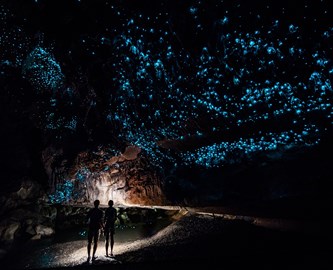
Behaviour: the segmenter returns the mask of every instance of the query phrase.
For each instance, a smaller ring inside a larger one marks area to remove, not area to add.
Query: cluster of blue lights
[[[119,136],[144,149],[157,163],[161,163],[167,157],[156,148],[156,142],[163,139],[182,141],[194,136],[206,137],[207,133],[223,134],[236,127],[241,128],[254,123],[262,123],[283,120],[290,123],[279,132],[267,131],[247,134],[248,137],[211,144],[179,155],[185,164],[199,164],[206,167],[217,167],[234,160],[231,156],[236,153],[246,156],[255,152],[302,145],[314,145],[319,142],[321,134],[332,124],[332,58],[329,54],[330,47],[321,46],[330,35],[332,28],[324,31],[316,44],[316,48],[297,46],[290,46],[293,40],[302,40],[301,27],[291,23],[287,26],[280,26],[278,19],[273,21],[270,27],[249,32],[236,31],[225,33],[215,33],[221,40],[219,46],[214,50],[203,47],[200,55],[191,55],[183,49],[174,49],[174,41],[166,27],[161,27],[159,33],[142,27],[143,17],[129,19],[127,32],[122,34],[117,51],[118,61],[114,65],[119,75],[116,79],[120,92],[114,116],[108,119],[118,119],[123,128]],[[318,124],[312,116],[319,113],[324,120]],[[226,16],[220,19],[225,24],[232,23],[231,19]],[[303,74],[303,66],[310,66],[310,73]],[[209,129],[200,122],[203,117],[210,125]],[[168,21],[161,23],[158,17],[154,19],[160,25],[168,26]],[[196,15],[196,8],[190,8],[190,13]],[[152,32],[156,41],[152,44]]]
[[[266,152],[298,146],[309,146],[318,144],[323,133],[333,125],[333,89],[332,85],[333,73],[332,26],[309,30],[299,20],[274,18],[264,21],[261,14],[252,14],[256,21],[253,28],[238,24],[239,17],[226,11],[220,14],[210,32],[209,42],[203,42],[204,38],[200,39],[193,50],[185,45],[186,41],[174,26],[171,17],[167,12],[151,15],[126,13],[123,8],[106,3],[123,24],[111,29],[106,29],[92,37],[80,37],[80,48],[93,59],[98,56],[99,47],[109,51],[111,56],[107,61],[113,68],[112,78],[103,95],[106,106],[103,120],[111,127],[118,127],[113,131],[120,140],[140,147],[158,167],[165,161],[190,165],[194,164],[206,167],[219,167],[259,152]],[[46,48],[37,46],[24,58],[22,49],[17,49],[17,59],[25,59],[22,63],[23,73],[38,92],[67,93],[69,107],[71,89],[64,85],[65,78],[60,65]],[[57,111],[62,97],[51,97],[44,121],[47,130],[59,130],[63,128],[75,131],[79,125],[84,125],[85,121],[79,118],[75,113],[63,115]],[[187,29],[195,37],[204,36],[206,11],[203,1],[194,1],[187,9],[194,29]],[[166,142],[172,142],[176,145],[184,145],[191,140],[199,143],[186,151],[165,150],[159,146]],[[83,179],[90,173],[82,169],[76,176],[78,180]],[[6,29],[0,40],[9,40],[9,35]],[[5,63],[20,62],[14,59],[0,59]],[[92,99],[89,106],[96,107],[96,99]],[[313,40],[306,35],[315,35]],[[217,8],[224,5],[222,0]],[[316,17],[311,23],[316,23]]]
[[[237,163],[241,160],[245,160],[252,157],[250,156],[253,154],[264,152],[268,153],[278,149],[288,149],[295,146],[302,146],[306,145],[311,146],[319,143],[321,138],[308,142],[307,138],[309,134],[314,134],[319,133],[319,129],[314,125],[312,126],[305,126],[303,131],[297,132],[292,130],[274,134],[275,133],[269,132],[264,134],[260,137],[246,139],[240,138],[239,140],[231,142],[224,142],[203,147],[197,149],[193,152],[186,152],[181,154],[183,162],[187,165],[196,164],[208,168],[219,167],[223,164],[230,164]]]
[[[85,182],[86,179],[91,175],[91,171],[87,168],[85,167],[83,167],[81,168],[77,171],[75,175],[75,179],[79,181],[80,182]]]
[[[57,184],[55,192],[49,195],[49,201],[52,203],[59,203],[68,202],[73,198],[74,194],[73,195],[74,187],[74,183],[70,180],[64,180],[64,182],[62,183]]]
[[[30,39],[26,36],[22,27],[18,26],[13,27],[8,21],[13,20],[14,16],[8,9],[4,7],[0,4],[0,67],[3,65],[7,65],[13,67],[20,67],[22,64],[28,52],[28,48],[30,44]]]
[[[44,128],[48,130],[58,130],[67,129],[73,131],[75,131],[77,126],[77,120],[75,116],[72,116],[74,117],[68,119],[68,117],[63,116],[59,116],[59,115],[52,111],[50,112],[49,112],[45,115],[45,119],[43,119],[45,125]]]
[[[32,50],[25,61],[23,67],[23,74],[27,76],[31,84],[37,89],[41,91],[50,91],[55,92],[61,89],[63,85],[64,77],[62,73],[60,65],[48,51],[41,47],[38,46]]]

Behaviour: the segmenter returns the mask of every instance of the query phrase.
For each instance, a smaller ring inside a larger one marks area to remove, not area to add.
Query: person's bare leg
[[[111,251],[111,256],[113,256],[113,252],[114,240],[114,235],[115,234],[111,233],[111,241],[110,245]]]
[[[91,248],[91,242],[88,242],[87,250],[88,254],[87,262],[88,261],[90,260]]]
[[[106,256],[108,256],[108,252],[109,242],[109,240],[107,236],[105,246],[106,252]],[[112,252],[112,247],[111,249],[111,254]]]
[[[96,258],[95,253],[96,253],[98,241],[96,240],[94,240],[93,253],[93,259]]]
[[[91,256],[91,248],[92,240],[91,233],[89,230],[88,235],[88,241],[87,250],[88,256],[87,260],[89,263]]]
[[[94,260],[98,257],[95,256],[98,244],[99,235],[99,231],[96,231],[94,235],[94,242],[93,251],[93,255],[92,259]]]

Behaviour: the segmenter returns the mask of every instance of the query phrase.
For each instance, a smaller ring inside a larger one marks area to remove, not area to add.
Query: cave
[[[0,5],[0,139],[2,151],[0,193],[0,269],[179,269],[202,266],[214,269],[216,265],[235,268],[253,267],[265,269],[309,267],[319,269],[332,267],[331,259],[333,192],[331,188],[333,157],[333,15],[327,0],[277,1],[213,0],[163,1],[147,0],[1,0]],[[104,214],[111,199],[116,209],[114,257],[106,257],[103,230],[99,232],[97,260],[87,262],[87,215],[97,199],[100,207]]]

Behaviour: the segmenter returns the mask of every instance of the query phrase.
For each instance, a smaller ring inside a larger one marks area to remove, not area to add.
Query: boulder
[[[45,236],[50,236],[54,234],[55,232],[53,228],[43,225],[40,224],[35,227],[36,234],[44,237]]]
[[[118,156],[114,156],[110,158],[105,164],[110,166],[113,165],[118,162],[119,158]]]
[[[11,242],[12,241],[13,241],[15,237],[19,232],[21,228],[21,227],[20,223],[16,222],[9,224],[5,230],[4,231],[2,235],[2,240]]]
[[[122,152],[122,157],[123,157],[127,160],[135,160],[137,158],[139,153],[141,152],[141,148],[140,148],[136,146],[127,146],[125,150],[123,154]]]
[[[32,236],[36,235],[36,230],[32,227],[34,226],[30,225],[26,228],[25,232],[28,234]]]
[[[40,195],[40,189],[41,191],[40,185],[36,182],[29,180],[24,180],[21,185],[21,187],[16,193],[19,199],[25,200],[27,199],[38,198]]]

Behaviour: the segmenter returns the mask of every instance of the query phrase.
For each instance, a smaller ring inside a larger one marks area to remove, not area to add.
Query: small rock
[[[53,228],[42,225],[37,225],[35,229],[35,230],[37,234],[37,235],[46,236],[50,236],[54,234],[55,232]]]
[[[3,234],[2,239],[6,241],[10,241],[14,240],[15,236],[15,234],[19,231],[20,227],[20,223],[14,223],[10,224],[6,230],[5,230]]]

